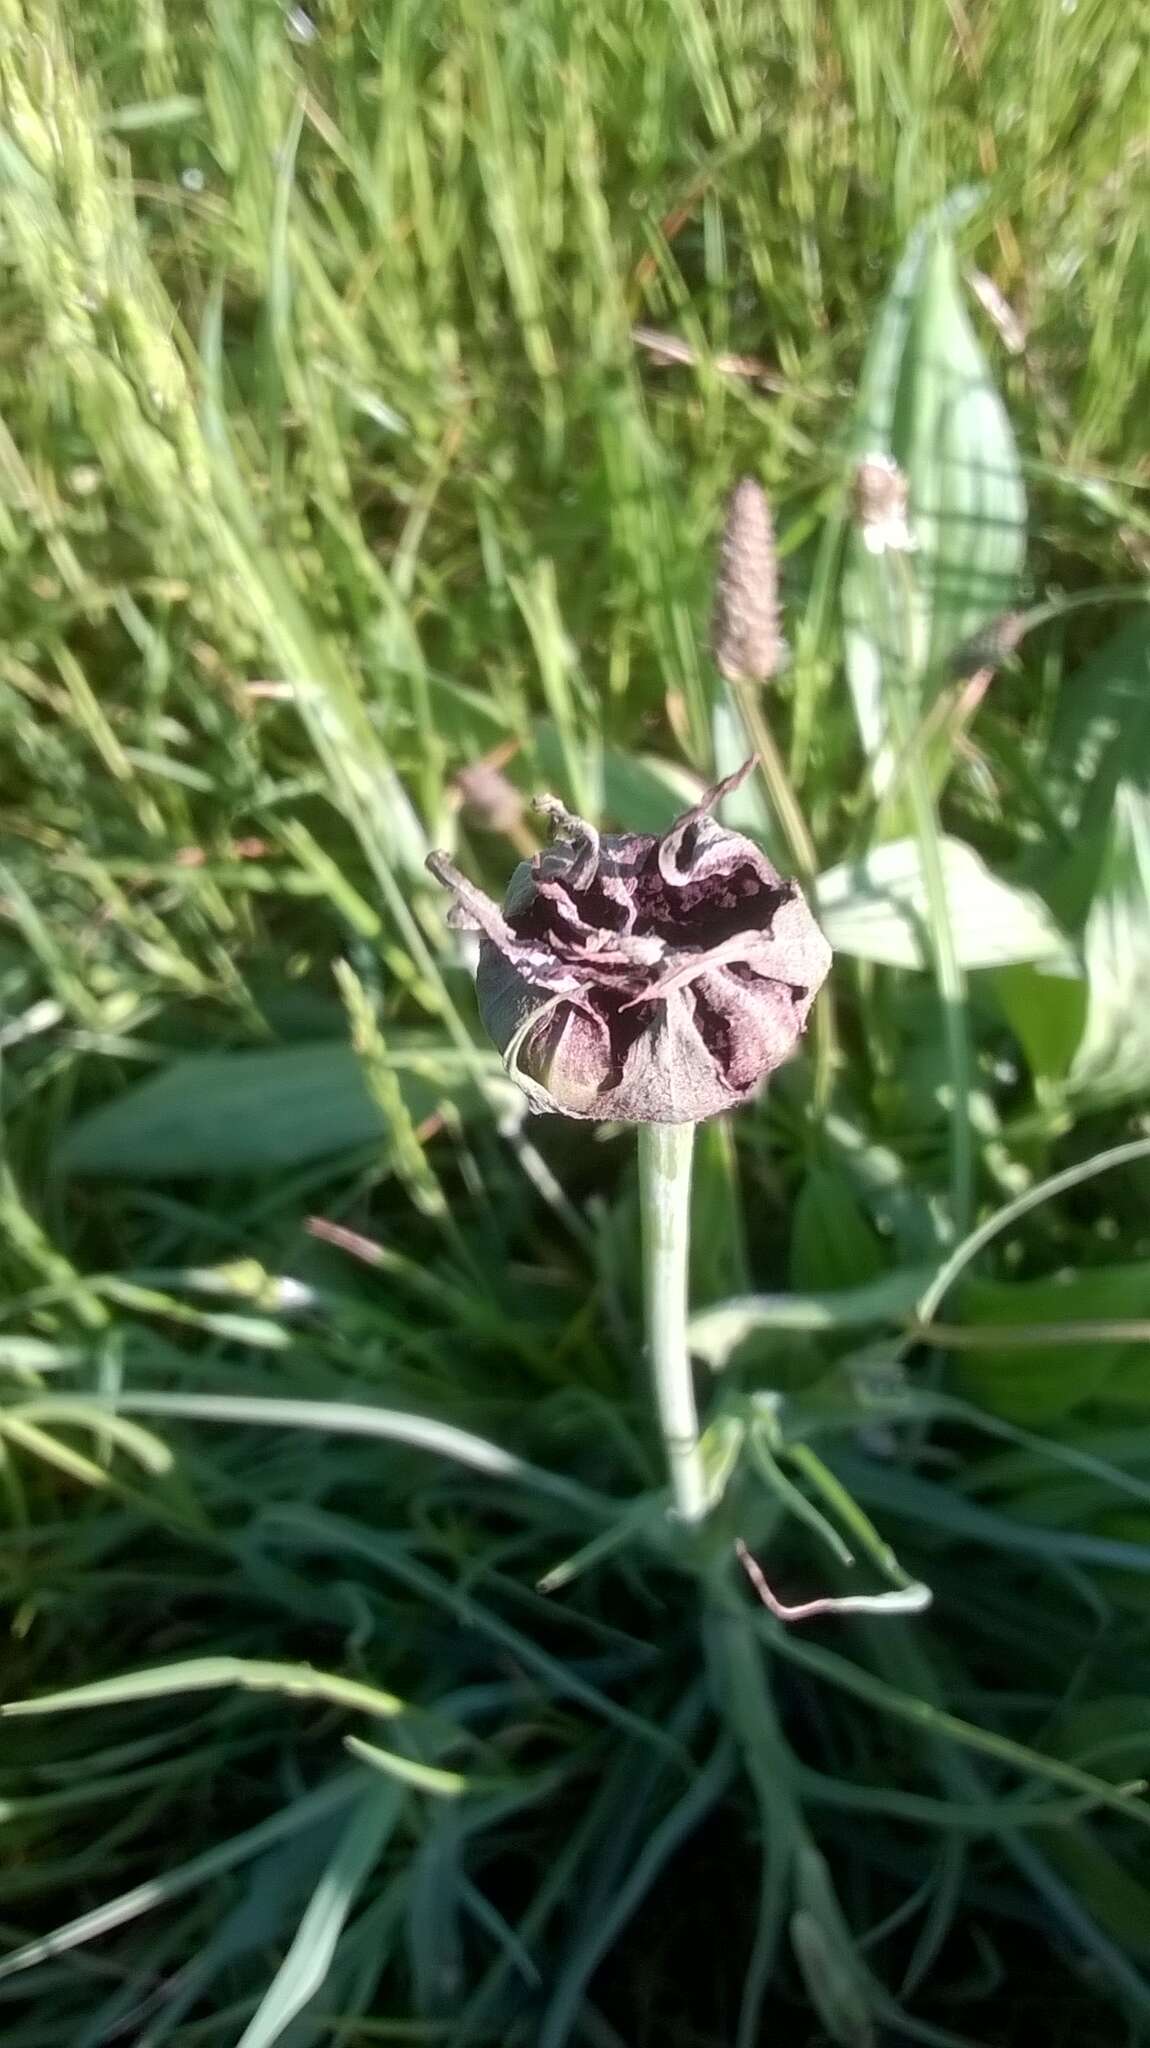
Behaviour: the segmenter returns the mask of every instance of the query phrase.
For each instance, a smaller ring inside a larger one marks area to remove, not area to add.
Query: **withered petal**
[[[591,1008],[561,1000],[533,1019],[505,1051],[508,1070],[540,1108],[553,1110],[578,1119],[603,1119],[603,1097],[610,1090],[613,1060],[609,1029]]]
[[[554,796],[540,795],[534,799],[533,807],[549,819],[557,840],[538,857],[537,872],[540,877],[558,875],[574,890],[587,889],[595,879],[600,861],[600,836],[595,827],[571,813]]]
[[[712,813],[721,800],[741,785],[755,764],[750,758],[739,769],[706,791],[697,805],[677,819],[658,842],[657,858],[660,875],[669,886],[682,886],[698,882],[713,874],[729,874],[735,867],[749,865],[768,886],[780,880],[775,869],[752,841],[722,826]]]
[[[454,895],[456,900],[448,914],[454,928],[482,932],[483,940],[519,972],[530,976],[539,985],[555,990],[573,988],[577,985],[577,975],[571,967],[556,957],[552,948],[520,939],[507,922],[498,906],[480,890],[469,882],[445,855],[434,852],[427,857],[427,867]]]
[[[735,1106],[747,1092],[734,1085],[705,1042],[697,1024],[692,992],[675,991],[652,1009],[650,1025],[628,1050],[618,1084],[606,1093],[596,1114],[613,1121],[677,1123],[698,1122]]]
[[[706,976],[696,987],[696,1011],[701,1035],[708,1041],[721,1040],[721,1063],[726,1080],[740,1098],[752,1092],[761,1076],[782,1064],[790,1056],[802,1032],[812,997],[780,981],[760,979],[749,983],[720,969]]]
[[[439,882],[452,893],[455,900],[447,914],[454,929],[483,931],[498,945],[515,944],[515,937],[499,907],[483,892],[470,882],[445,854],[436,851],[427,855],[426,866]]]

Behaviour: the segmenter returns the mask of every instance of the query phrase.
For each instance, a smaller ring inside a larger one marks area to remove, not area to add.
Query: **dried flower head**
[[[539,801],[556,835],[551,846],[514,870],[502,909],[465,879],[443,854],[431,854],[427,866],[455,896],[450,922],[482,933],[477,981],[480,1014],[508,1069],[535,1108],[586,1119],[679,1123],[699,1121],[745,1101],[794,1048],[830,964],[831,952],[795,883],[781,878],[753,842],[717,823],[712,809],[751,769],[748,761],[658,837],[642,834],[601,835],[549,797]]]
[[[853,500],[854,516],[867,551],[875,556],[888,552],[913,552],[918,547],[908,521],[909,487],[907,478],[897,463],[886,454],[871,452],[858,461],[853,480]]]
[[[787,653],[779,629],[777,569],[773,522],[766,494],[755,480],[745,477],[735,486],[729,498],[720,549],[712,625],[711,645],[717,668],[727,681],[767,681],[776,673]]]

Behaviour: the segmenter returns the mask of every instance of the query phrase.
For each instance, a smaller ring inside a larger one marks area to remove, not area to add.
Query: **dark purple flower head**
[[[466,880],[443,854],[432,854],[427,866],[455,896],[450,922],[482,933],[476,989],[483,1020],[508,1069],[537,1109],[585,1119],[678,1123],[702,1120],[745,1101],[794,1048],[832,955],[795,882],[782,879],[753,842],[717,823],[711,811],[749,772],[749,761],[658,837],[642,834],[601,835],[550,798],[538,800],[555,833],[552,846],[516,867],[502,909]]]

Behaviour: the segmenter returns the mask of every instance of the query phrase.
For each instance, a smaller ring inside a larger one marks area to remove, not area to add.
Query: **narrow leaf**
[[[296,2017],[321,1988],[327,1978],[344,1925],[402,1810],[402,1795],[396,1786],[375,1786],[349,1818],[302,1917],[288,1953],[238,2043],[238,2048],[273,2048]]]

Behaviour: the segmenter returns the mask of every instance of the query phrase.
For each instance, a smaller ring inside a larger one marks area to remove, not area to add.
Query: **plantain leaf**
[[[608,827],[661,834],[679,814],[699,802],[705,783],[681,765],[655,755],[626,752],[619,748],[587,744],[579,766],[595,819]],[[561,738],[551,721],[540,720],[533,731],[534,752],[540,774],[550,786],[561,786],[565,770]]]
[[[1026,504],[1015,439],[963,304],[954,247],[941,225],[931,224],[913,237],[891,287],[863,367],[854,442],[855,453],[893,457],[909,484],[909,521],[917,552],[898,558],[906,577],[880,573],[892,565],[874,560],[857,530],[850,538],[843,583],[846,665],[858,726],[878,790],[887,787],[892,771],[886,692],[909,678],[915,706],[921,711],[954,648],[997,617],[1013,603],[1025,553]]]
[[[1000,969],[994,982],[1005,1016],[1020,1043],[1035,1081],[1061,1088],[1081,1038],[1088,997],[1086,978],[1044,972],[1041,963],[1016,965]]]
[[[876,846],[864,859],[830,869],[817,881],[819,917],[834,950],[878,963],[905,968],[926,968],[932,961],[927,937],[929,908],[920,847],[912,838]],[[1023,961],[1044,961],[1072,974],[1076,969],[1067,943],[1039,896],[994,877],[971,847],[953,837],[940,841],[954,943],[960,966],[966,969],[1000,967]]]
[[[1124,781],[1116,790],[1099,873],[1082,935],[1087,990],[1084,1026],[1068,1073],[1068,1090],[1084,1106],[1101,1107],[1142,1096],[1150,1087],[1150,794]]]
[[[995,619],[1013,601],[1025,556],[1026,504],[1018,456],[1009,422],[965,311],[953,244],[938,236],[928,251],[901,378],[893,454],[901,461],[909,480],[911,521],[920,552],[915,562],[930,614],[929,662],[938,665],[962,642]]]
[[[1042,772],[1043,791],[1068,833],[1079,834],[1105,824],[1121,779],[1150,780],[1150,612],[1140,611],[1063,684]]]
[[[880,1276],[886,1264],[881,1242],[847,1176],[824,1166],[814,1164],[807,1171],[793,1209],[789,1269],[790,1283],[796,1294],[862,1289]]]
[[[1130,1354],[1130,1346],[1101,1340],[1072,1345],[1044,1343],[1038,1333],[1033,1343],[965,1351],[956,1355],[952,1372],[963,1391],[993,1413],[1027,1424],[1067,1413],[1105,1388]],[[1019,1328],[1146,1317],[1150,1312],[1150,1261],[1057,1273],[1040,1279],[1014,1282],[967,1280],[960,1299],[964,1323]]]
[[[142,1180],[257,1173],[283,1169],[386,1138],[388,1128],[351,1046],[336,1040],[289,1047],[186,1056],[176,1060],[161,1073],[80,1118],[64,1135],[56,1155],[57,1163],[74,1175],[117,1175]],[[473,1058],[439,1042],[398,1043],[392,1058],[409,1115],[418,1123],[448,1101],[457,1113],[470,1114],[483,1107],[487,1081],[480,1085],[476,1073],[489,1077],[492,1088],[507,1087],[494,1055],[477,1051]]]

